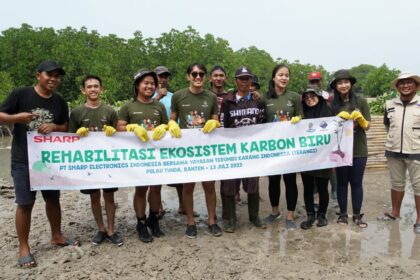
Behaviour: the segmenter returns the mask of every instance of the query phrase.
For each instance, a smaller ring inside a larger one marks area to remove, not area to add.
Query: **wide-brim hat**
[[[355,77],[351,75],[349,71],[345,69],[342,69],[337,71],[333,74],[333,78],[330,82],[330,88],[335,89],[336,84],[339,80],[343,80],[345,79],[350,81],[353,86],[356,82],[357,81]]]
[[[158,81],[157,74],[153,71],[148,70],[144,69],[141,69],[134,75],[133,80],[133,94],[136,99],[137,94],[136,91],[136,85],[137,83],[142,77],[147,76],[152,76],[154,80],[154,82],[156,86],[158,85]]]
[[[396,90],[397,88],[398,81],[405,79],[413,79],[417,84],[417,90],[419,90],[420,88],[420,77],[418,75],[411,73],[401,73],[398,77],[391,82],[391,84]]]

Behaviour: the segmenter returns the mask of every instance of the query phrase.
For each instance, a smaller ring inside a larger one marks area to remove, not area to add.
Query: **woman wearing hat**
[[[300,227],[305,230],[311,228],[315,221],[314,192],[315,186],[317,187],[319,196],[319,206],[317,214],[317,226],[319,227],[326,226],[328,223],[326,217],[326,213],[329,201],[328,184],[332,169],[325,169],[301,172],[301,176],[304,188],[304,198],[307,215],[307,220],[301,223]],[[315,85],[309,85],[302,95],[303,118],[306,119],[329,117],[334,115],[331,109],[322,95],[322,90]]]
[[[290,77],[290,71],[289,67],[283,64],[279,64],[273,69],[271,79],[269,82],[269,90],[265,98],[267,106],[266,113],[266,118],[267,122],[291,121],[292,123],[296,123],[301,119],[302,111],[301,97],[297,93],[289,91],[287,87]],[[296,181],[296,173],[291,173],[289,174],[283,174],[283,178],[286,190],[287,213],[286,222],[286,229],[295,229],[296,225],[294,221],[294,212],[297,204],[298,192]],[[272,209],[272,213],[265,218],[265,222],[269,224],[276,220],[280,215],[279,209],[280,191],[280,183],[282,175],[274,175],[268,176],[269,180],[269,196]]]
[[[345,119],[354,121],[353,161],[353,166],[344,166],[336,168],[337,182],[337,198],[340,209],[339,217],[336,223],[343,224],[348,224],[347,204],[348,196],[348,185],[350,182],[353,212],[352,221],[361,228],[367,228],[367,223],[363,221],[361,210],[363,199],[363,178],[368,154],[366,132],[369,128],[369,123],[371,119],[369,107],[366,99],[353,92],[353,86],[357,80],[346,70],[340,70],[333,74],[333,79],[330,83],[330,86],[333,91],[334,97],[332,104],[333,112],[339,116]]]
[[[128,102],[122,106],[119,112],[118,131],[126,131],[133,132],[142,142],[147,142],[149,139],[147,131],[154,130],[153,139],[158,140],[165,134],[167,127],[168,119],[165,107],[163,104],[153,98],[158,82],[157,76],[155,72],[146,70],[140,70],[134,77],[134,90],[133,92],[134,96],[133,100]],[[158,215],[161,202],[161,185],[149,186],[136,187],[133,202],[137,218],[137,230],[140,240],[145,243],[154,241],[147,228],[150,228],[153,236],[160,237],[164,235],[159,226]],[[146,196],[148,189],[150,193],[149,197],[150,211],[149,216],[146,220]]]

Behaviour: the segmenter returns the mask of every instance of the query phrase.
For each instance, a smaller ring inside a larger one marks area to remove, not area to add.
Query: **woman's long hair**
[[[276,98],[278,97],[275,89],[275,84],[273,80],[273,79],[278,71],[280,70],[278,69],[284,68],[288,69],[289,75],[289,79],[291,74],[289,66],[288,66],[285,64],[277,64],[272,71],[271,79],[270,80],[268,84],[268,87],[267,98]]]
[[[345,103],[341,96],[341,95],[335,87],[333,90],[333,96],[332,107],[333,111],[335,114],[339,113],[340,109],[344,106]],[[353,84],[352,86],[349,93],[348,94],[350,106],[350,111],[351,111],[355,110],[356,106],[356,97],[354,92],[353,91]]]

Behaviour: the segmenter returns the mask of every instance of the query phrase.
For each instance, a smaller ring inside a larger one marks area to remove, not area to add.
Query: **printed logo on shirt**
[[[140,115],[144,113],[141,111],[136,111],[131,113],[134,115]]]
[[[286,114],[282,111],[284,110],[277,110],[275,114],[274,112],[273,122],[290,121],[291,118],[289,112],[286,113]]]
[[[189,107],[192,105],[190,104],[181,104],[181,107]]]
[[[286,105],[289,107],[293,107],[293,104],[289,99]]]
[[[195,111],[190,111],[186,118],[187,126],[187,128],[199,128],[203,127],[206,121],[205,117],[203,112],[199,113],[197,112],[199,111],[193,110]]]
[[[207,101],[204,101],[202,105],[202,107],[208,107]]]
[[[143,126],[146,130],[150,131],[154,129],[157,125],[157,121],[156,120],[152,121],[151,119],[144,119],[142,124],[140,125]]]
[[[160,113],[156,108],[153,113],[155,116],[159,116],[160,114]]]
[[[50,111],[43,108],[36,108],[31,111],[31,113],[35,115],[32,121],[27,126],[30,131],[38,130],[39,126],[40,126],[45,123],[52,123],[54,119],[53,116],[53,115]]]

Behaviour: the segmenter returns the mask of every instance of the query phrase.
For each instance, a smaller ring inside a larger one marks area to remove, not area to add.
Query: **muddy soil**
[[[378,222],[375,218],[390,208],[390,187],[387,169],[367,170],[365,176],[364,211],[369,227],[363,230],[350,223],[347,227],[336,224],[336,202],[331,201],[328,213],[329,225],[320,229],[316,227],[305,231],[299,229],[292,231],[285,230],[285,220],[283,216],[265,229],[256,229],[248,222],[246,194],[241,192],[242,202],[238,204],[237,213],[239,218],[237,231],[233,234],[226,233],[220,237],[213,237],[207,234],[205,201],[201,187],[197,186],[195,193],[195,210],[201,215],[198,219],[198,238],[194,240],[184,237],[186,219],[177,213],[177,198],[175,189],[164,186],[163,199],[167,213],[160,223],[166,235],[148,244],[142,243],[138,238],[135,231],[136,222],[132,206],[133,188],[123,188],[116,193],[117,209],[116,228],[123,234],[125,244],[118,248],[108,242],[95,247],[90,240],[96,229],[90,209],[89,197],[77,191],[62,191],[63,230],[68,237],[77,237],[82,243],[81,247],[58,248],[49,244],[50,232],[44,209],[44,204],[40,196],[34,207],[30,240],[32,251],[38,263],[38,267],[31,269],[17,268],[18,243],[14,223],[15,208],[13,187],[10,182],[9,169],[10,149],[0,149],[1,174],[0,187],[0,249],[0,279],[210,279],[420,279],[420,236],[413,233],[415,215],[413,193],[409,187],[405,198],[401,220],[393,222]],[[267,190],[267,178],[261,178],[261,218],[269,214],[270,208]],[[299,198],[296,216],[297,224],[305,219],[302,185],[299,177]],[[281,213],[286,213],[285,199],[281,196]],[[221,205],[218,199],[217,213],[220,218]]]

